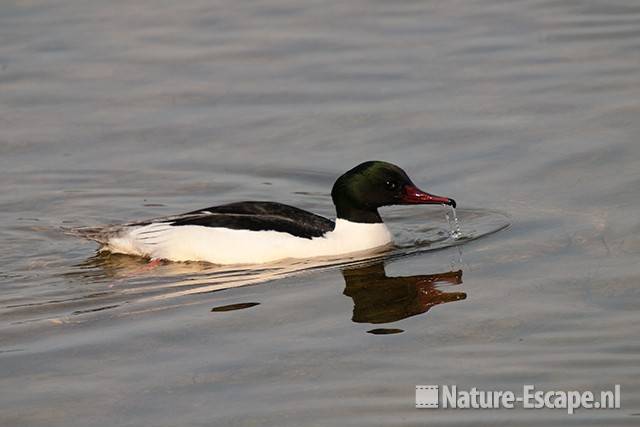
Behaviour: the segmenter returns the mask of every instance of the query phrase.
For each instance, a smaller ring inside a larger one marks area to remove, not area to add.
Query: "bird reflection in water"
[[[383,261],[363,267],[347,268],[342,271],[346,284],[343,294],[353,299],[354,306],[352,321],[358,323],[384,324],[396,321],[427,312],[435,305],[462,300],[466,298],[466,292],[446,292],[442,290],[441,285],[458,285],[462,283],[462,270],[435,274],[398,277],[387,277]],[[383,332],[369,332],[374,333],[384,333],[383,330],[373,330]]]
[[[150,268],[146,261],[127,256],[107,255],[100,254],[83,263],[78,270],[66,273],[67,278],[93,282],[109,281],[108,291],[93,293],[89,297],[93,303],[100,303],[98,309],[103,310],[117,307],[122,302],[127,301],[132,308],[134,302],[147,303],[193,294],[200,294],[263,282],[292,275],[310,269],[309,264],[272,266],[255,269],[246,269],[189,263],[161,263]],[[466,299],[466,292],[446,292],[444,287],[462,284],[462,270],[436,274],[395,277],[387,277],[383,260],[375,262],[344,267],[342,273],[346,284],[343,294],[353,299],[354,304],[352,321],[358,323],[383,324],[397,321],[426,312],[435,305]],[[226,312],[254,307],[259,303],[251,302],[213,307],[212,312]],[[378,328],[367,332],[378,335],[403,333],[401,329]],[[76,310],[74,314],[86,313],[83,306],[83,311]],[[179,300],[175,305],[183,304]],[[91,307],[91,313],[96,309]]]

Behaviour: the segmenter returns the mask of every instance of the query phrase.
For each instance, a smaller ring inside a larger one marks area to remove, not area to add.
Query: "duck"
[[[289,205],[268,201],[244,201],[214,206],[177,215],[99,227],[87,227],[76,229],[75,234],[99,243],[101,251],[145,257],[149,259],[182,262],[198,261],[222,265],[241,264],[261,264],[290,259],[305,259],[319,257],[341,257],[356,253],[379,251],[392,246],[393,238],[378,211],[382,206],[431,204],[457,206],[454,199],[434,195],[420,190],[400,167],[384,161],[367,161],[356,166],[337,178],[330,193],[336,212],[335,221]]]

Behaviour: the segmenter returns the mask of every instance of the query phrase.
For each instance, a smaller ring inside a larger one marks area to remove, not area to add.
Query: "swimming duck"
[[[367,161],[346,172],[337,179],[331,192],[337,215],[336,222],[307,211],[280,203],[263,201],[246,201],[211,207],[179,215],[104,227],[76,229],[77,234],[102,244],[101,250],[173,261],[203,261],[218,264],[250,264],[270,262],[287,258],[306,258],[322,256],[335,256],[379,249],[392,244],[392,236],[379,215],[378,208],[390,205],[437,204],[456,206],[454,199],[432,195],[418,189],[400,167],[383,161]]]

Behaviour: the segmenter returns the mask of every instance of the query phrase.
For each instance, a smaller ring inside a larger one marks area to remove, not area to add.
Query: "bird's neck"
[[[331,191],[331,196],[336,209],[337,218],[356,223],[383,223],[376,207],[368,205],[354,188],[353,172],[349,171],[337,179]]]
[[[367,209],[358,208],[340,203],[336,203],[336,208],[337,218],[357,223],[382,223],[383,221],[378,212],[377,208]]]

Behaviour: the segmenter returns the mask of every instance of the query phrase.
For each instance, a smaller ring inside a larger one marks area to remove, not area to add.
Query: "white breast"
[[[342,219],[337,219],[335,229],[322,236],[310,239],[297,237],[287,233],[274,231],[253,231],[191,225],[174,226],[164,223],[155,223],[145,226],[133,228],[120,236],[110,239],[105,248],[113,252],[145,256],[176,261],[204,261],[219,264],[263,263],[288,258],[306,258],[339,255],[369,250],[387,245],[392,242],[392,237],[386,226],[382,223],[371,224],[350,222]]]

